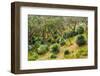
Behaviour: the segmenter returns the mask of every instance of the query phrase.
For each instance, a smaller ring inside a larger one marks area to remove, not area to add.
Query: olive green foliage
[[[69,55],[70,54],[69,50],[65,50],[64,55]]]
[[[28,55],[30,61],[35,60],[39,59],[38,58],[38,54],[34,52],[29,52]]]
[[[66,39],[77,35],[78,33],[74,31],[69,31],[71,32],[65,32],[63,36],[64,39]]]
[[[59,54],[60,45],[56,43],[54,45],[53,43],[50,47],[50,51],[57,54],[58,52]]]
[[[80,34],[84,33],[84,28],[81,26],[77,28],[77,33]]]
[[[62,46],[66,44],[66,42],[64,38],[60,38],[59,41],[60,45],[62,45]]]
[[[85,37],[81,35],[79,35],[76,40],[77,45],[81,46],[85,44],[86,42]]]
[[[50,59],[54,59],[58,57],[57,56],[56,54],[51,54]]]
[[[58,59],[67,59],[72,58],[70,59],[77,58],[86,58],[88,56],[87,51],[88,53],[87,46],[87,42],[88,38],[87,38],[88,33],[87,26],[87,17],[80,17],[64,16],[48,16],[32,15],[28,15],[28,58],[29,62],[31,60],[41,60]]]
[[[48,50],[48,46],[46,45],[40,45],[38,49],[37,48],[37,53],[40,54],[45,54]]]

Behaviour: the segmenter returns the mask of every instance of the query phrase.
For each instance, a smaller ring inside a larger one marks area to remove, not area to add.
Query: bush
[[[57,34],[59,32],[55,31],[54,30],[54,34]]]
[[[79,56],[77,57],[81,57],[89,55],[87,54],[87,50],[78,50],[77,54],[75,54]]]
[[[35,44],[36,40],[35,41],[35,37],[32,37],[32,44]]]
[[[28,45],[28,50],[30,50],[34,47],[32,45]]]
[[[39,39],[35,40],[41,44],[45,44],[44,43],[43,37],[38,37],[38,38]]]
[[[32,39],[32,44],[36,44],[34,43],[39,42],[41,43],[41,37],[39,37],[33,36]]]
[[[63,37],[65,39],[67,39],[67,32],[64,32]]]
[[[71,31],[70,34],[71,38],[72,37],[77,35],[77,32],[73,31]]]
[[[58,35],[59,36],[57,31],[54,31],[52,35],[54,39],[57,39]]]
[[[35,60],[39,59],[38,58],[38,54],[37,53],[33,53],[32,59]]]
[[[70,32],[65,32],[63,36],[64,39],[70,38]]]
[[[52,39],[51,43],[53,44],[56,43],[56,40]]]
[[[46,45],[40,45],[38,49],[37,48],[37,53],[40,54],[45,54],[48,50],[48,46]]]
[[[54,34],[54,39],[57,39],[58,37],[57,33],[55,36]]]
[[[39,41],[35,42],[34,47],[37,48],[41,45],[41,42],[37,42]]]
[[[76,44],[79,46],[81,46],[85,44],[86,42],[84,36],[80,35],[79,35],[76,40]]]
[[[65,50],[64,55],[66,55],[70,54],[69,50]]]
[[[66,45],[66,43],[65,39],[61,38],[59,40],[60,45],[63,46],[65,43]]]
[[[47,41],[51,43],[52,42],[52,38],[48,38]]]
[[[33,54],[33,52],[29,52],[29,60],[37,60],[38,58],[38,54],[34,52]]]
[[[56,43],[50,46],[50,51],[56,54],[59,53],[59,48],[60,48],[59,44]]]
[[[77,32],[73,31],[69,31],[71,32],[65,32],[63,36],[64,39],[66,39],[77,35]]]
[[[56,40],[57,43],[59,43],[60,37],[60,35]]]
[[[88,56],[88,48],[87,47],[89,46],[83,46],[85,47],[80,47],[80,50],[79,48],[76,54],[77,57],[83,58]]]
[[[32,45],[32,40],[28,40],[28,44],[31,45]]]
[[[56,40],[58,39],[51,38],[51,37],[47,39],[48,42],[52,44],[56,43]]]
[[[58,57],[54,54],[51,54],[50,58],[53,59],[57,58]]]
[[[79,34],[83,34],[84,32],[84,28],[81,26],[80,25],[77,29],[77,33]]]

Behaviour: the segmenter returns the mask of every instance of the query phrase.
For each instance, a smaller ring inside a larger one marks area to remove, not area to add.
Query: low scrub
[[[37,48],[37,53],[40,54],[45,54],[48,50],[48,46],[46,45],[40,45],[38,49]]]
[[[55,54],[59,53],[60,46],[58,46],[60,45],[56,43],[50,46],[50,51],[53,53],[57,53]]]
[[[79,46],[81,46],[85,44],[86,42],[85,37],[81,35],[79,35],[76,40],[76,44]]]

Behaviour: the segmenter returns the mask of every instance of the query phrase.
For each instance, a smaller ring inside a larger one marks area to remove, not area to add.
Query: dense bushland
[[[39,60],[56,59],[62,59],[66,58],[64,59],[71,58],[83,58],[87,57],[87,51],[88,51],[86,47],[87,47],[87,36],[88,38],[87,34],[88,36],[87,32],[88,34],[87,25],[87,18],[85,17],[75,17],[59,16],[41,16],[29,15],[28,18],[28,60]],[[81,52],[80,50],[82,49],[82,53],[79,52]],[[84,52],[84,56],[83,54]]]

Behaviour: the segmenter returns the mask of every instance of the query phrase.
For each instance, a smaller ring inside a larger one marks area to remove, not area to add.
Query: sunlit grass
[[[82,58],[87,58],[88,54],[88,52],[87,45],[83,45],[85,46],[79,47],[75,50],[73,48],[74,51],[67,55],[65,55],[65,58],[68,59],[75,59],[79,58],[77,59]]]

